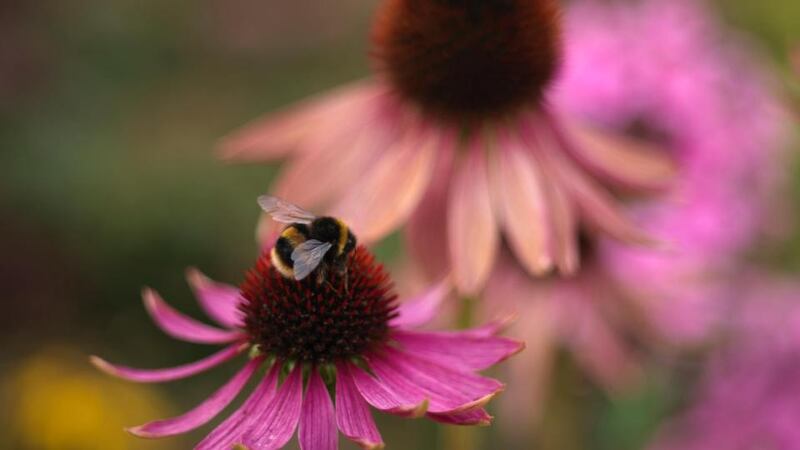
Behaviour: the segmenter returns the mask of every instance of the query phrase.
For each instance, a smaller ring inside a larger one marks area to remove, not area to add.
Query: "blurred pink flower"
[[[650,241],[622,212],[609,189],[610,185],[647,190],[665,188],[674,172],[671,158],[632,137],[613,135],[580,123],[546,100],[560,59],[560,26],[557,4],[551,0],[504,3],[423,1],[385,0],[375,23],[374,53],[379,72],[374,78],[350,84],[248,125],[225,140],[221,150],[223,158],[241,161],[269,161],[286,157],[290,159],[274,187],[274,194],[309,207],[327,206],[333,215],[345,218],[364,242],[376,241],[404,224],[410,251],[437,276],[452,271],[455,284],[465,294],[479,293],[492,269],[503,235],[517,260],[531,275],[543,275],[554,269],[574,274],[579,264],[575,241],[579,225],[630,244]],[[272,242],[271,222],[262,220],[261,242]]]
[[[509,333],[526,342],[526,353],[508,364],[509,377],[515,382],[508,387],[511,394],[501,399],[500,404],[503,410],[503,427],[513,433],[530,432],[529,426],[541,418],[556,355],[560,349],[567,350],[577,365],[595,382],[614,393],[635,384],[641,372],[640,359],[642,355],[633,338],[654,338],[648,335],[648,324],[640,320],[642,314],[622,296],[621,287],[590,257],[578,275],[568,278],[534,279],[520,269],[508,255],[502,255],[488,282],[481,307],[481,314],[491,316],[513,312],[517,314],[517,319],[510,325]]]
[[[669,251],[656,252],[604,242],[599,257],[649,310],[660,331],[677,340],[696,340],[708,331],[725,288],[715,283],[738,264],[739,257],[762,231],[776,221],[775,194],[782,179],[788,132],[786,111],[773,93],[772,79],[744,40],[723,28],[701,2],[684,0],[646,0],[633,4],[613,4],[581,0],[572,6],[567,18],[568,42],[564,74],[558,87],[558,103],[569,112],[604,127],[650,137],[672,153],[678,164],[678,176],[665,197],[633,205],[637,219],[650,234],[669,246]]]
[[[583,271],[572,279],[535,281],[507,262],[492,273],[486,292],[486,311],[496,315],[498,308],[516,309],[521,315],[511,332],[528,342],[527,354],[508,365],[512,373],[511,394],[502,399],[510,423],[529,422],[540,406],[556,349],[563,346],[597,383],[613,390],[629,385],[637,376],[643,350],[701,342],[720,322],[730,297],[729,278],[735,274],[743,253],[775,216],[768,213],[779,180],[786,116],[770,90],[770,80],[756,60],[744,52],[741,40],[731,37],[697,1],[653,0],[619,3],[583,0],[573,3],[567,12],[564,74],[555,88],[554,102],[569,114],[606,129],[627,132],[652,141],[671,154],[678,166],[675,181],[660,199],[631,203],[639,223],[655,238],[668,244],[668,249],[660,251],[618,245],[607,240],[588,238],[582,251]]]
[[[331,274],[322,285],[309,279],[300,282],[282,277],[271,265],[268,252],[258,260],[256,267],[249,272],[241,289],[214,282],[194,270],[188,277],[203,309],[224,328],[212,327],[183,315],[170,307],[153,290],[144,290],[144,304],[158,326],[171,336],[189,342],[227,345],[224,349],[202,360],[169,369],[144,370],[114,365],[94,356],[91,361],[100,369],[118,377],[139,382],[162,382],[185,378],[211,368],[244,353],[250,355],[245,365],[233,378],[194,409],[178,417],[156,421],[128,429],[137,436],[160,437],[184,433],[207,423],[230,403],[259,368],[266,365],[268,371],[249,398],[199,444],[196,449],[229,449],[240,443],[252,449],[281,449],[297,430],[301,449],[337,449],[337,430],[364,448],[382,448],[383,442],[367,406],[405,417],[425,416],[439,422],[462,425],[486,425],[492,420],[483,406],[505,386],[498,381],[475,374],[522,350],[522,343],[495,336],[496,325],[455,332],[411,331],[433,318],[448,288],[445,282],[398,306],[388,275],[363,246],[358,248],[348,261],[347,286],[340,275]]]
[[[800,419],[800,307],[800,286],[795,282],[750,278],[734,292],[740,305],[732,312],[729,330],[730,338],[710,362],[693,402],[682,416],[665,427],[650,448],[654,450],[742,450],[761,449],[792,450],[800,448],[800,435],[797,424]]]

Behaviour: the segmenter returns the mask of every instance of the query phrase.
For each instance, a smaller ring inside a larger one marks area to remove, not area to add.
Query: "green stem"
[[[441,431],[442,448],[446,450],[474,450],[481,448],[480,441],[480,431],[477,427],[444,425],[440,427]],[[475,319],[475,307],[477,299],[470,297],[464,297],[460,299],[460,307],[457,314],[456,321],[456,326],[463,329],[473,326]]]

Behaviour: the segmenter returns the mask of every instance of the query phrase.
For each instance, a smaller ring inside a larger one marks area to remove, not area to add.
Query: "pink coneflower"
[[[493,267],[501,236],[505,237],[520,264],[531,274],[542,275],[555,268],[568,274],[577,270],[576,231],[579,224],[626,242],[643,242],[649,239],[621,212],[607,186],[612,184],[641,189],[664,188],[673,172],[669,159],[633,138],[610,135],[575,122],[546,100],[561,59],[561,25],[557,0],[384,0],[376,19],[373,34],[373,54],[377,71],[376,77],[343,87],[256,122],[229,137],[222,146],[223,158],[244,161],[267,161],[288,156],[290,160],[273,189],[277,195],[301,204],[326,208],[347,220],[365,242],[375,241],[406,222],[410,249],[421,259],[439,263],[439,273],[451,272],[461,293],[479,293]],[[267,243],[271,238],[270,230],[261,230]]]
[[[742,305],[734,311],[728,332],[730,337],[725,346],[714,354],[689,407],[680,417],[667,425],[649,448],[653,450],[747,450],[763,449],[790,450],[800,448],[800,435],[797,424],[800,419],[800,295],[800,286],[795,282],[762,279],[755,281],[749,279],[743,284],[737,282],[736,301]]]
[[[774,201],[785,135],[785,115],[770,88],[769,78],[737,39],[728,35],[697,2],[677,0],[647,0],[636,2],[575,1],[567,12],[564,72],[552,101],[571,114],[607,129],[630,133],[653,141],[673,157],[678,171],[673,183],[658,199],[631,204],[638,221],[647,232],[670,247],[659,252],[614,244],[605,239],[587,238],[581,249],[582,272],[571,279],[535,280],[516,268],[509,258],[504,258],[490,278],[484,297],[486,310],[496,313],[498,307],[518,309],[520,317],[511,331],[529,342],[525,356],[510,363],[513,393],[502,398],[511,420],[529,421],[544,394],[555,350],[563,347],[595,383],[613,390],[629,385],[638,372],[642,351],[663,350],[662,343],[671,346],[702,343],[717,326],[730,298],[727,282],[764,226],[776,219],[769,209]]]
[[[647,332],[647,323],[642,321],[640,312],[623,296],[623,287],[598,264],[595,256],[584,252],[585,263],[580,273],[573,277],[563,278],[534,279],[526,273],[506,254],[502,255],[487,284],[481,306],[481,314],[493,315],[499,312],[514,311],[518,317],[510,327],[508,332],[527,343],[526,353],[508,364],[509,377],[515,381],[509,387],[511,394],[500,400],[504,428],[513,433],[529,433],[531,424],[537,424],[541,418],[557,354],[564,350],[578,368],[594,383],[614,394],[635,385],[641,372],[641,350],[637,342],[652,337]]]
[[[566,111],[607,128],[639,135],[656,142],[673,155],[679,171],[671,188],[657,201],[639,202],[633,206],[637,221],[649,234],[669,245],[669,251],[654,252],[604,241],[597,256],[638,300],[661,332],[675,340],[698,340],[708,332],[725,293],[724,275],[735,269],[741,256],[767,226],[775,226],[777,189],[780,185],[788,133],[786,110],[773,92],[770,75],[743,39],[723,29],[701,2],[681,0],[646,0],[635,3],[618,4],[594,1],[576,1],[567,14],[568,41],[564,71],[555,101]]]
[[[384,445],[367,406],[405,417],[425,416],[438,422],[463,425],[484,425],[492,419],[482,407],[505,386],[498,381],[475,374],[523,349],[521,343],[494,336],[495,325],[457,332],[411,331],[431,320],[448,289],[445,282],[404,303],[397,304],[389,276],[364,247],[358,247],[348,259],[346,276],[331,272],[321,284],[310,277],[300,282],[283,277],[272,266],[268,252],[258,260],[240,289],[213,282],[194,270],[188,276],[203,309],[225,329],[205,325],[172,309],[153,290],[144,291],[144,303],[157,325],[173,337],[194,343],[227,344],[221,351],[199,361],[168,369],[144,370],[113,365],[93,356],[94,365],[113,375],[138,382],[162,382],[185,378],[244,354],[247,359],[243,368],[229,381],[196,408],[179,417],[151,422],[128,430],[142,437],[160,437],[183,433],[203,425],[223,410],[262,366],[268,371],[244,404],[198,444],[197,449],[229,449],[240,443],[253,450],[282,448],[297,429],[301,449],[336,449],[337,430],[364,448],[380,448]]]

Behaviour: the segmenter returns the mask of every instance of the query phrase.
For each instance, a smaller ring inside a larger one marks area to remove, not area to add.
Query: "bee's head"
[[[311,228],[311,237],[318,240],[334,244],[336,251],[331,255],[340,256],[348,254],[354,250],[356,245],[356,238],[345,223],[339,219],[332,217],[320,217],[313,221]]]
[[[338,244],[341,234],[341,223],[338,219],[331,217],[317,217],[312,223],[310,236],[314,239],[324,242],[329,242],[333,244]]]

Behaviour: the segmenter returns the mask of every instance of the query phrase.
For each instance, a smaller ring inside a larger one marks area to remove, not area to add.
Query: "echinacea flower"
[[[544,395],[556,349],[564,349],[591,380],[614,392],[636,380],[643,353],[703,343],[717,327],[730,301],[729,281],[741,265],[742,255],[777,217],[771,214],[786,142],[786,116],[770,85],[770,76],[738,40],[729,35],[698,2],[678,0],[647,0],[621,3],[585,0],[572,3],[566,14],[566,44],[563,76],[556,87],[554,102],[573,115],[612,131],[632,133],[654,142],[675,160],[677,174],[671,186],[658,198],[630,203],[639,224],[651,235],[669,246],[663,251],[626,246],[588,236],[581,249],[582,272],[569,279],[535,280],[514,266],[510,257],[502,257],[487,285],[484,309],[496,315],[498,308],[517,309],[519,316],[511,331],[529,344],[525,355],[510,363],[512,393],[501,399],[511,426],[532,422]]]
[[[172,310],[153,290],[144,290],[144,304],[158,326],[173,337],[190,342],[227,345],[223,349],[199,361],[167,369],[146,370],[117,366],[93,356],[94,365],[113,375],[137,382],[161,382],[186,378],[239,356],[247,356],[243,368],[206,400],[184,415],[131,428],[130,433],[145,437],[161,437],[187,432],[208,422],[230,404],[250,378],[263,366],[268,371],[246,401],[197,445],[196,449],[230,449],[239,443],[252,450],[282,448],[297,430],[301,449],[310,450],[336,449],[338,431],[364,448],[381,448],[384,444],[367,405],[403,417],[427,417],[438,422],[463,425],[487,425],[491,419],[483,406],[504,387],[499,381],[476,374],[522,349],[521,343],[495,336],[496,325],[456,332],[412,331],[435,316],[439,301],[448,293],[448,284],[443,282],[407,302],[397,303],[389,276],[364,247],[358,247],[348,259],[346,274],[330,273],[321,284],[309,277],[301,281],[283,277],[273,267],[267,252],[248,273],[241,289],[213,282],[196,271],[189,272],[189,280],[204,310],[224,328],[212,327]]]
[[[222,146],[222,157],[240,161],[268,161],[285,157],[291,159],[274,187],[275,194],[299,204],[322,208],[346,220],[364,242],[376,241],[405,223],[410,249],[419,258],[438,265],[437,274],[452,273],[455,284],[463,294],[479,293],[492,269],[503,235],[520,264],[531,274],[542,275],[556,269],[568,274],[576,271],[579,263],[575,243],[578,226],[585,226],[625,242],[646,243],[649,239],[622,213],[608,186],[617,185],[646,190],[662,188],[669,183],[673,168],[669,158],[632,137],[614,136],[576,122],[547,101],[561,58],[561,23],[557,0],[383,0],[373,31],[373,52],[377,72],[375,77],[348,85],[257,121],[229,137]],[[261,241],[271,242],[270,222],[262,220]]]
[[[585,373],[588,379],[611,393],[618,393],[629,387],[635,386],[641,374],[641,348],[635,344],[654,337],[648,334],[648,324],[641,320],[642,313],[624,295],[624,287],[599,264],[595,256],[584,251],[585,264],[579,273],[572,277],[552,277],[545,279],[536,279],[527,274],[504,252],[488,281],[479,310],[479,315],[493,315],[499,312],[514,312],[518,318],[509,327],[509,333],[527,343],[526,352],[509,363],[506,368],[508,375],[514,382],[509,385],[509,394],[500,399],[504,429],[513,434],[530,432],[532,425],[538,425],[543,413],[557,355],[562,351],[568,354],[578,369]]]
[[[782,181],[788,140],[787,111],[776,95],[773,77],[744,39],[723,28],[702,3],[690,0],[646,0],[623,4],[587,0],[574,3],[569,10],[566,22],[570,39],[567,45],[564,74],[558,86],[558,102],[564,109],[599,126],[646,137],[671,153],[677,163],[677,175],[671,188],[655,201],[636,202],[633,209],[638,222],[648,233],[669,246],[669,251],[654,252],[604,241],[598,256],[642,304],[660,332],[677,341],[700,340],[710,329],[725,292],[725,274],[735,270],[741,255],[768,226],[772,226],[782,206],[774,204]]]
[[[738,305],[732,309],[725,345],[713,355],[689,406],[678,418],[668,423],[649,448],[655,450],[750,450],[761,449],[792,450],[800,448],[800,435],[797,424],[800,419],[800,307],[800,285],[792,281],[771,279],[762,275],[750,275],[730,292]]]

